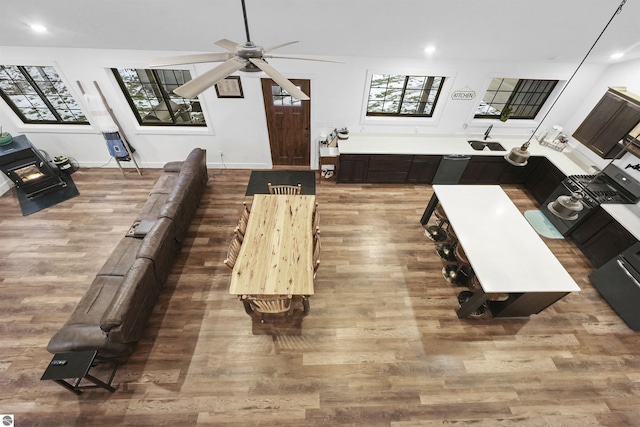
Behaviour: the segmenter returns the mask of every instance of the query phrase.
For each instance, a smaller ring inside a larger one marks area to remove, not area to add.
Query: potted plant
[[[0,125],[0,145],[6,145],[12,142],[12,136],[10,133],[2,131],[2,127]]]
[[[507,106],[505,106],[502,111],[500,117],[500,121],[505,122],[509,119],[513,111],[511,107]]]

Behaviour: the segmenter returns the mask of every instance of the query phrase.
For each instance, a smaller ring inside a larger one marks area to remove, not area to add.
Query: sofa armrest
[[[53,354],[75,351],[98,350],[106,346],[107,342],[107,336],[105,332],[100,329],[97,325],[65,325],[51,338],[47,346],[47,350]]]

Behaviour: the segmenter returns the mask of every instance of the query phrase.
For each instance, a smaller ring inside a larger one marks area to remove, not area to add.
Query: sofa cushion
[[[120,276],[96,276],[87,291],[77,304],[70,317],[65,324],[51,339],[47,348],[50,352],[55,353],[67,351],[77,351],[102,348],[106,345],[107,335],[99,327],[102,316],[105,311],[110,305],[124,278]]]
[[[157,194],[167,194],[171,192],[179,175],[179,173],[164,172],[158,179],[155,184],[150,193],[150,195]]]
[[[147,320],[152,311],[159,293],[160,287],[156,280],[152,261],[145,258],[138,258],[128,273],[123,279],[122,283],[113,298],[109,306],[104,312],[100,320],[100,328],[109,334],[109,341],[124,343],[134,342],[139,340]]]
[[[167,201],[168,197],[168,193],[152,193],[148,198],[143,207],[136,217],[135,221],[152,220],[157,219],[162,208]]]
[[[137,254],[137,258],[145,258],[152,261],[156,275],[156,280],[162,284],[165,283],[179,249],[178,243],[175,238],[175,229],[173,221],[167,218],[160,218],[145,237],[142,242]]]
[[[136,258],[138,251],[142,244],[142,239],[131,237],[123,237],[113,251],[101,269],[98,273],[98,276],[124,276],[133,264]]]

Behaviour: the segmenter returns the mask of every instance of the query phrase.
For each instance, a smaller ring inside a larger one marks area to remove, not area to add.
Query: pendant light
[[[576,220],[583,209],[583,205],[581,201],[583,197],[582,192],[573,192],[570,196],[564,195],[559,196],[555,201],[549,203],[547,206],[550,212],[556,216],[564,220]]]
[[[599,35],[593,44],[566,83],[552,104],[543,117],[526,142],[520,147],[515,147],[508,153],[504,156],[505,160],[511,164],[517,166],[525,166],[528,162],[530,155],[528,150],[531,140],[564,92],[589,55],[604,33],[616,15],[620,13],[627,0],[623,0],[620,4]]]

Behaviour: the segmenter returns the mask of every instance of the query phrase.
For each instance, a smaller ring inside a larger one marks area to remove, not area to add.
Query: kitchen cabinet
[[[431,183],[442,156],[436,155],[420,155],[380,154],[364,155],[342,154],[339,158],[339,168],[338,183],[345,183]]]
[[[370,155],[366,177],[366,182],[377,183],[405,183],[407,179],[408,173],[412,163],[413,155],[380,155]]]
[[[362,183],[366,181],[369,158],[368,155],[341,154],[339,157],[339,169],[337,182],[341,183]]]
[[[424,183],[428,184],[432,183],[437,169],[442,157],[438,155],[414,155],[407,177],[407,183]]]
[[[525,187],[528,191],[535,199],[539,204],[543,203],[554,190],[561,184],[562,180],[567,176],[562,172],[548,159],[543,157],[539,157],[532,161],[533,157],[528,160],[532,167],[531,171],[526,177],[524,181]]]
[[[638,241],[635,237],[616,221],[602,208],[598,207],[594,212],[581,223],[570,235],[572,239],[595,268],[598,268],[614,257],[619,254]]]
[[[497,184],[504,169],[504,165],[508,164],[502,157],[492,156],[472,156],[467,165],[458,183],[463,185],[484,184]]]
[[[459,183],[468,185],[479,184],[522,184],[538,162],[539,158],[532,157],[527,165],[523,167],[511,165],[505,160],[503,156],[472,156],[464,172],[460,179]]]
[[[635,96],[609,89],[574,133],[573,137],[602,158],[610,159],[619,154],[622,147],[618,142],[624,138],[640,121],[640,101]]]

